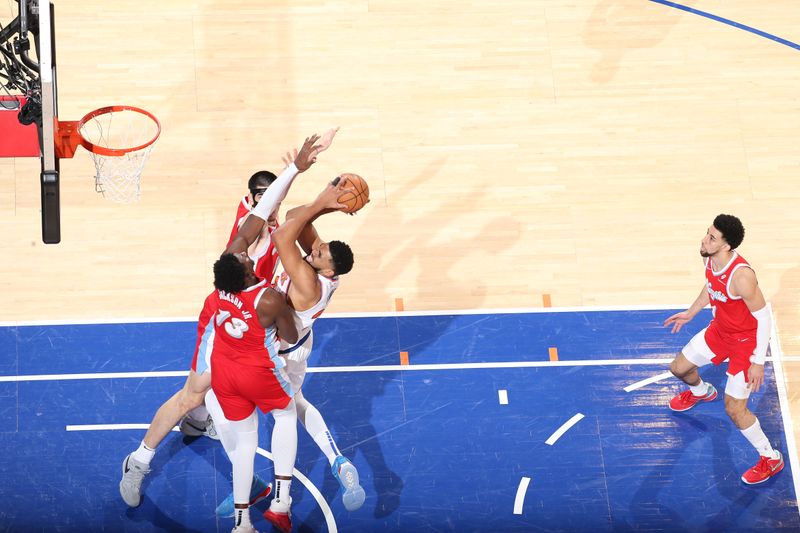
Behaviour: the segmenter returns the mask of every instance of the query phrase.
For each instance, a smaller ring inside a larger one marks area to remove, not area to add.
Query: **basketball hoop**
[[[57,121],[56,154],[59,158],[72,158],[79,144],[91,153],[96,168],[95,183],[95,190],[108,200],[119,203],[132,203],[139,200],[141,174],[150,152],[161,131],[161,127],[157,118],[149,112],[133,106],[108,106],[90,112],[79,121]]]

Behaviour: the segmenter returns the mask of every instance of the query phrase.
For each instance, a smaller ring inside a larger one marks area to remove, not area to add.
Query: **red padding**
[[[25,96],[16,96],[0,95],[0,157],[40,157],[40,150],[37,129],[34,124],[25,126],[19,123],[17,116],[20,108],[25,104],[26,100]],[[20,104],[13,109],[7,109],[15,100]]]

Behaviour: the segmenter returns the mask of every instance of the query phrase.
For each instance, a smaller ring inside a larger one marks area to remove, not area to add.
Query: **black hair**
[[[345,242],[333,240],[328,243],[328,244],[333,264],[333,268],[335,275],[339,275],[346,274],[351,271],[354,261],[354,257],[351,249]]]
[[[213,266],[214,278],[214,285],[216,289],[232,293],[236,293],[240,292],[246,288],[246,273],[245,266],[231,253],[223,253]]]
[[[248,181],[248,188],[253,196],[259,192],[264,192],[258,189],[265,189],[274,182],[277,178],[274,173],[264,170],[260,170],[253,174]]]
[[[720,214],[713,220],[713,225],[717,230],[721,232],[724,239],[730,246],[731,250],[735,249],[742,243],[745,233],[745,231],[741,221],[736,216],[725,214]]]

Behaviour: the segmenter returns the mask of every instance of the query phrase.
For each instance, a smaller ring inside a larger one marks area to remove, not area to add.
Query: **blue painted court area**
[[[304,393],[323,413],[342,450],[357,466],[368,497],[362,509],[348,514],[326,460],[300,427],[297,468],[322,495],[322,505],[299,479],[292,485],[295,531],[389,532],[400,531],[505,532],[556,531],[799,531],[800,524],[791,466],[762,486],[746,487],[738,477],[758,459],[754,450],[727,418],[721,401],[703,404],[683,414],[672,414],[665,405],[681,387],[671,378],[626,393],[622,388],[668,370],[666,361],[711,318],[706,311],[685,330],[674,336],[660,326],[671,311],[589,311],[318,319],[315,329],[316,345]],[[117,493],[123,459],[145,435],[142,429],[65,430],[69,426],[148,423],[159,404],[182,385],[184,377],[96,377],[92,379],[30,378],[36,375],[188,370],[196,327],[190,322],[158,323],[0,327],[0,444],[6,456],[0,464],[0,531],[231,531],[231,519],[216,520],[213,508],[230,490],[230,465],[219,443],[203,438],[192,440],[174,432],[157,451],[141,507],[129,510]],[[751,406],[772,442],[785,452],[787,446],[772,363],[767,364],[766,387],[752,397]],[[585,415],[551,446],[544,442],[577,412]],[[707,368],[703,377],[724,389],[725,369]],[[261,447],[268,449],[271,417],[261,417]],[[271,479],[271,461],[258,455],[255,470]],[[271,532],[271,527],[254,511],[256,529]],[[399,351],[408,351],[410,367],[399,368]],[[558,348],[558,363],[549,361],[550,347]],[[522,478],[530,478],[528,489],[517,494]],[[499,403],[500,390],[507,391],[508,404]]]

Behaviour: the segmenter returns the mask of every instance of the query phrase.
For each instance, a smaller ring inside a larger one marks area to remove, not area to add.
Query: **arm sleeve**
[[[750,359],[752,363],[763,365],[765,361],[772,325],[772,320],[768,309],[766,306],[761,309],[751,313],[757,320],[757,327],[756,338],[757,344],[754,352]]]
[[[274,210],[277,205],[284,199],[293,180],[299,171],[294,163],[290,163],[275,181],[267,189],[261,199],[251,213],[252,214],[266,221],[269,216]]]

